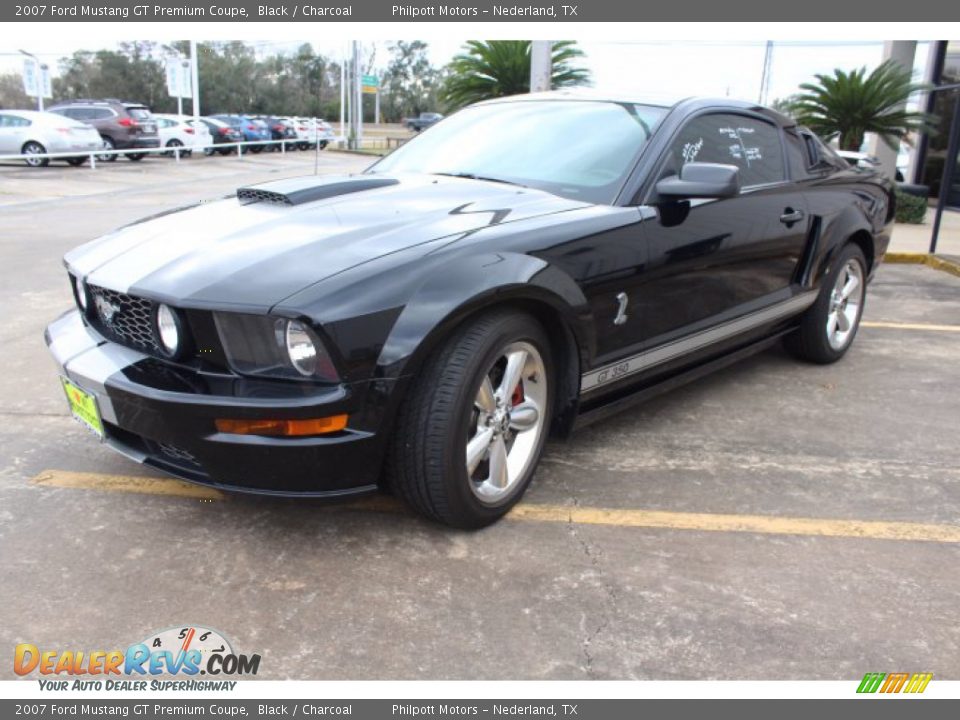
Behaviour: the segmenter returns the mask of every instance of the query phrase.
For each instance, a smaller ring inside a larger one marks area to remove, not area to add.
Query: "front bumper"
[[[332,497],[376,491],[383,451],[382,432],[377,432],[392,385],[378,382],[324,386],[276,381],[257,381],[230,375],[214,375],[172,367],[130,348],[106,341],[73,309],[46,327],[45,340],[63,375],[96,398],[104,427],[106,445],[133,460],[154,467],[181,478],[228,490],[263,494]],[[259,418],[300,419],[343,414],[351,415],[347,430],[329,435],[289,438],[219,433],[213,424],[216,418],[252,419]]]

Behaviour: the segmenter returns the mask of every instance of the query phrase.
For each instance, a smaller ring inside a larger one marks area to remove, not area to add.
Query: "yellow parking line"
[[[623,509],[522,503],[511,510],[506,519],[514,521],[698,531],[811,536],[950,543],[960,543],[960,526],[906,522],[678,512],[636,509]],[[205,500],[222,500],[226,496],[218,490],[175,480],[134,476],[120,476],[47,469],[30,482],[43,486],[128,492],[184,497]],[[377,495],[345,505],[334,505],[332,509],[345,508],[369,512],[406,513],[403,505],[393,498]]]
[[[878,321],[862,321],[860,326],[871,328],[881,328],[924,331],[939,332],[951,332],[960,333],[960,325],[929,324],[919,323],[909,323]]]
[[[856,538],[960,543],[960,526],[901,522],[831,519],[659,511],[520,504],[507,515],[512,519],[548,522],[568,522],[578,524],[674,529],[683,530]]]
[[[47,470],[32,478],[31,483],[42,486],[78,489],[88,489],[156,495],[163,495],[211,501],[224,499],[224,494],[216,489],[173,479],[136,476],[124,476],[56,470]]]

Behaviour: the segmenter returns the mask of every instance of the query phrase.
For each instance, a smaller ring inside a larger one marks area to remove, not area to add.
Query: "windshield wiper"
[[[465,172],[437,172],[431,174],[435,175],[485,181],[507,184],[520,187],[528,187],[520,183],[500,178],[491,177]]]

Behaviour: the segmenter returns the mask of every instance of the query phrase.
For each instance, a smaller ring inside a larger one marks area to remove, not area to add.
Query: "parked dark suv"
[[[107,150],[121,150],[141,148],[156,148],[161,146],[156,123],[153,119],[148,107],[141,104],[112,99],[97,100],[81,99],[59,103],[48,110],[94,126],[99,132]],[[129,153],[125,156],[132,161],[140,161],[146,153]],[[99,159],[110,161],[115,161],[118,155],[106,155]]]

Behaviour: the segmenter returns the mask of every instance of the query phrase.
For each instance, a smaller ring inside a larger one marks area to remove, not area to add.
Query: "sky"
[[[666,41],[606,42],[587,40],[579,43],[586,56],[581,63],[592,72],[594,88],[628,94],[728,96],[748,100],[759,100],[766,41],[700,42]],[[815,73],[829,73],[835,68],[853,69],[864,65],[870,69],[881,63],[883,42],[862,41],[779,41],[774,44],[768,102],[797,92],[798,84],[812,80]],[[79,49],[116,48],[116,43],[97,44],[78,40],[75,44],[65,44],[60,40],[33,39],[27,49],[54,66],[57,59]],[[447,63],[469,37],[463,36],[429,41],[430,60],[438,66]],[[0,40],[0,72],[20,71],[23,61],[19,45]],[[251,41],[263,55],[291,51],[306,40]],[[335,57],[342,56],[347,48],[343,43],[312,42],[316,52]],[[376,49],[376,65],[384,68],[389,58],[388,42],[366,43],[367,52]],[[930,43],[920,42],[917,48],[915,68],[919,78],[926,63]]]

